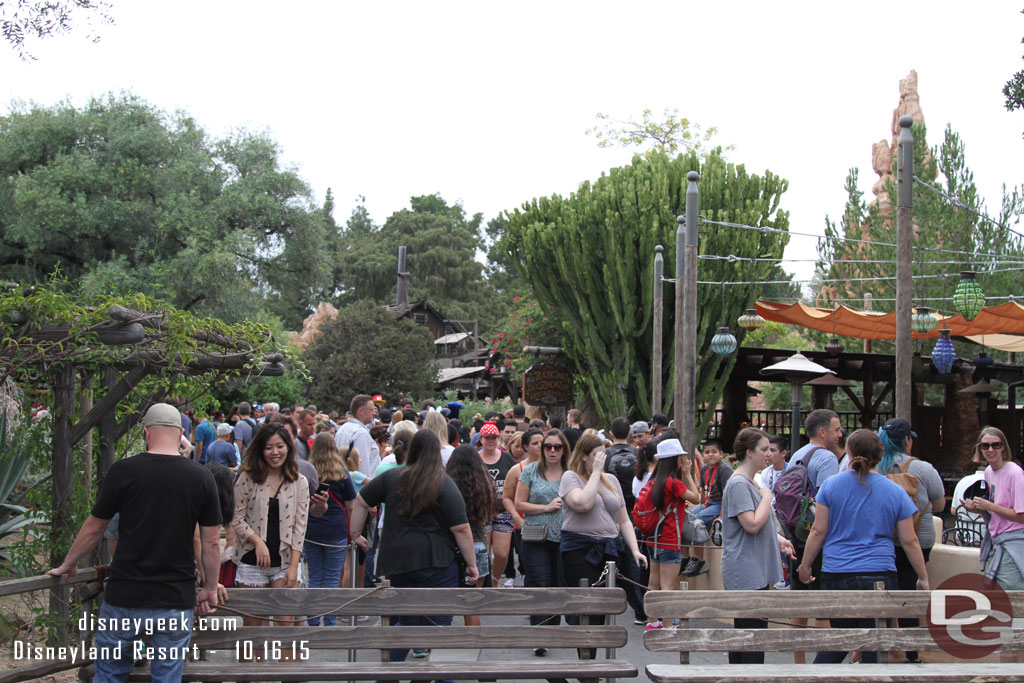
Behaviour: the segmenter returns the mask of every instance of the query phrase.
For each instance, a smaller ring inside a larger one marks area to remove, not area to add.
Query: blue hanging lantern
[[[715,354],[722,355],[728,355],[734,352],[737,347],[737,339],[731,332],[730,328],[726,326],[722,326],[717,329],[716,333],[711,341],[711,349]]]
[[[979,368],[984,368],[992,366],[995,360],[984,351],[981,351],[972,361],[975,366]]]
[[[950,331],[945,328],[939,331],[940,337],[932,352],[931,358],[932,362],[940,374],[947,374],[951,369],[956,359],[956,352],[950,337]]]

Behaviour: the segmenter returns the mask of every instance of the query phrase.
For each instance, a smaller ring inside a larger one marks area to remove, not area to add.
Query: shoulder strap
[[[899,468],[899,472],[905,474],[907,473],[910,465],[917,458],[911,457],[907,457],[903,465]]]

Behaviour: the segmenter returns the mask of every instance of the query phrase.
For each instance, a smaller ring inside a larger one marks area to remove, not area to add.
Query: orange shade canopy
[[[838,336],[877,340],[894,340],[896,336],[896,312],[858,311],[842,305],[833,310],[808,306],[802,303],[789,304],[767,301],[757,301],[756,307],[759,314],[767,320],[798,325],[830,334],[834,332]],[[929,333],[912,332],[913,339],[938,338],[942,320],[953,336],[967,337],[981,344],[984,335],[984,344],[993,348],[1010,351],[1024,351],[1024,307],[1015,301],[995,306],[983,308],[973,320],[968,323],[961,315],[945,316],[933,311],[933,315],[939,324]]]

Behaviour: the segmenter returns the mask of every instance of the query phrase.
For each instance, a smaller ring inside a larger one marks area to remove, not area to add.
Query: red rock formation
[[[335,307],[328,303],[320,303],[316,311],[305,319],[303,323],[302,331],[298,333],[292,332],[288,332],[289,338],[295,345],[301,349],[309,345],[318,335],[320,326],[328,319],[333,319],[338,315],[338,311]]]

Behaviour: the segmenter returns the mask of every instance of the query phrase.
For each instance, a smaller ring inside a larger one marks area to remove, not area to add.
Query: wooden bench
[[[962,661],[914,664],[729,664],[724,660],[719,664],[689,664],[689,653],[743,651],[785,652],[806,651],[880,651],[879,662],[886,662],[885,651],[935,651],[941,649],[923,624],[931,593],[919,591],[649,591],[644,602],[648,616],[665,620],[680,618],[679,629],[646,632],[643,645],[651,652],[680,652],[680,665],[647,664],[646,674],[654,683],[827,682],[915,682],[1024,681],[1024,664]],[[792,618],[834,618],[875,618],[877,627],[868,629],[801,628],[777,627],[773,622],[787,623]],[[690,619],[727,619],[756,618],[769,620],[769,629],[734,629],[725,624],[715,628],[692,628]],[[921,618],[921,628],[887,628],[887,618]],[[1014,629],[1005,650],[1024,650],[1024,629]],[[1014,614],[1024,615],[1024,591],[1008,592]]]
[[[604,648],[608,650],[625,646],[628,636],[624,627],[610,624],[570,626],[490,625],[468,627],[458,624],[462,615],[487,617],[539,614],[580,614],[582,623],[591,617],[622,614],[627,606],[622,588],[502,588],[402,589],[229,589],[229,607],[254,615],[300,616],[324,613],[337,607],[338,626],[239,627],[235,630],[195,630],[192,641],[204,654],[204,660],[186,662],[183,681],[254,680],[336,680],[531,679],[596,681],[600,678],[636,678],[637,666],[610,656],[588,660],[548,658],[534,657],[532,648]],[[388,661],[388,648],[525,650],[522,656],[508,662],[471,654],[471,661],[436,661],[416,659],[393,663]],[[237,659],[249,642],[257,653],[277,647],[286,652],[308,648],[312,656],[307,661],[247,663]],[[389,626],[387,616],[407,615],[456,616],[452,626]],[[341,625],[352,615],[381,616],[383,625]],[[129,680],[148,680],[148,670],[138,667]],[[347,650],[362,651],[363,661],[348,661]]]

